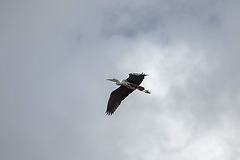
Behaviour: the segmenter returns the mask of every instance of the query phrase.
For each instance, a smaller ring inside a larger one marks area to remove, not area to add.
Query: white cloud
[[[237,159],[239,155],[239,133],[238,120],[240,99],[238,70],[239,66],[239,22],[235,19],[239,16],[238,1],[173,1],[102,1],[82,1],[58,2],[53,0],[46,2],[34,2],[22,1],[21,4],[11,1],[5,2],[5,7],[1,11],[1,40],[0,69],[1,81],[0,86],[1,104],[0,123],[2,132],[0,136],[2,140],[0,154],[1,159],[76,159],[168,159],[172,160],[181,159],[187,160],[194,159]],[[113,77],[121,79],[127,78],[129,72],[144,72],[150,75],[141,84],[152,92],[151,96],[137,91],[126,98],[113,116],[105,116],[106,105],[109,94],[116,86],[104,80]]]

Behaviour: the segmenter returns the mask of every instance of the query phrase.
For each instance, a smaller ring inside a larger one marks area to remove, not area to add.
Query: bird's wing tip
[[[132,73],[128,74],[130,75],[143,76],[148,76],[148,74],[146,74],[143,72],[141,73]]]
[[[112,115],[114,113],[106,111],[105,114],[108,116]]]

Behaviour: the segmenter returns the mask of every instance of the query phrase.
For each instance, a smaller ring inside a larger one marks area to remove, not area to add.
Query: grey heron
[[[115,90],[110,94],[110,99],[109,97],[106,113],[108,115],[112,115],[116,110],[123,100],[131,93],[135,90],[137,89],[148,94],[151,94],[151,92],[143,87],[141,86],[140,85],[144,78],[148,74],[140,73],[142,74],[136,73],[130,73],[128,78],[121,81],[121,82],[117,79],[116,78],[110,79],[106,79],[110,81],[116,82],[116,85],[120,85],[120,87]]]

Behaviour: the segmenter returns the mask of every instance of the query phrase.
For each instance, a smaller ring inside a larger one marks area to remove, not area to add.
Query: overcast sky
[[[70,0],[66,1],[62,0],[28,1],[2,0],[0,5],[0,160],[140,160],[237,160],[240,156],[240,71],[240,20],[240,0],[115,0]],[[121,80],[128,77],[131,72],[143,72],[149,74],[141,84],[151,91],[151,95],[136,91],[125,99],[114,115],[110,116],[105,115],[106,106],[110,94],[117,86],[105,78],[117,78]]]

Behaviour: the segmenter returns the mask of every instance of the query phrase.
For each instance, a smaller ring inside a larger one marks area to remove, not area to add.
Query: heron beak
[[[110,81],[114,81],[111,79],[106,79],[106,80]]]

